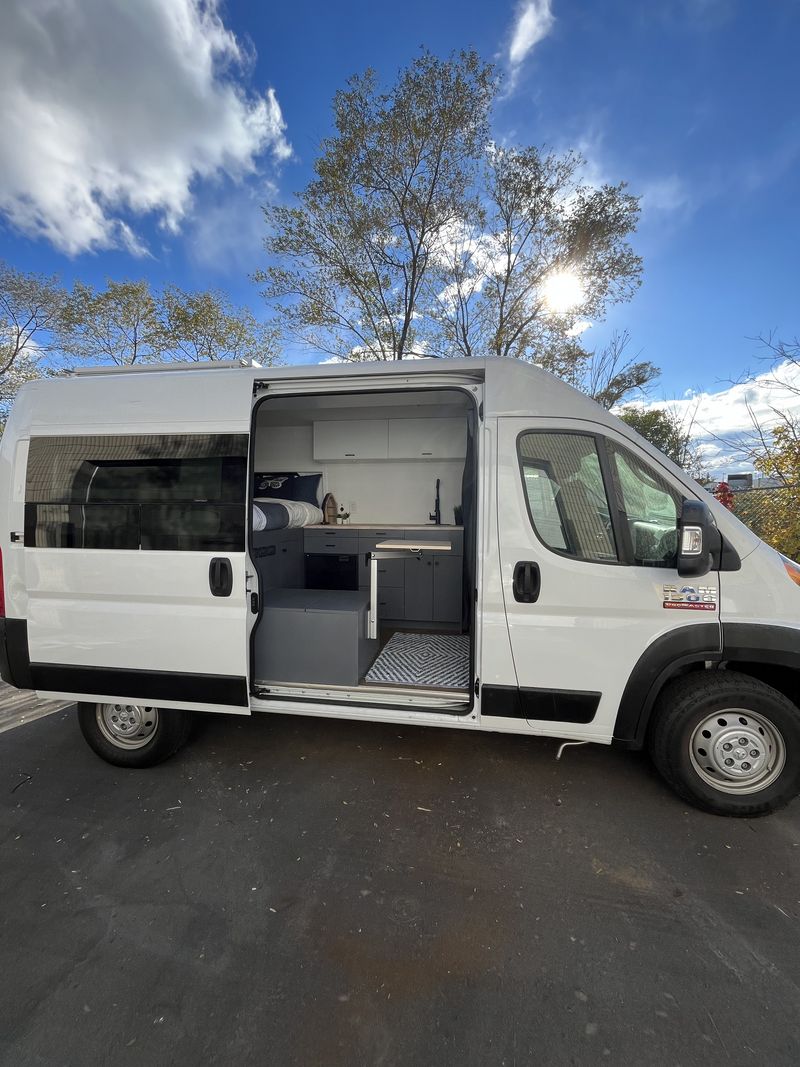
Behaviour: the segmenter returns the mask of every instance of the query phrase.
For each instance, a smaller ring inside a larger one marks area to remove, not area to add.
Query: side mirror
[[[713,553],[712,549],[716,527],[712,514],[706,503],[696,500],[684,500],[678,524],[678,541],[677,570],[680,577],[698,577],[706,575],[713,567]]]

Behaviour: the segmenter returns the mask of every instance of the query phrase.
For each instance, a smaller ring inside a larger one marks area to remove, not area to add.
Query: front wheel
[[[152,767],[172,756],[187,740],[191,721],[190,713],[182,710],[120,703],[108,704],[80,703],[78,707],[79,724],[84,738],[96,754],[113,765],[132,768]]]
[[[732,670],[693,673],[670,684],[658,699],[649,738],[651,756],[659,772],[680,796],[699,808],[717,814],[750,817],[764,815],[781,808],[800,792],[800,709],[778,691],[760,681]]]

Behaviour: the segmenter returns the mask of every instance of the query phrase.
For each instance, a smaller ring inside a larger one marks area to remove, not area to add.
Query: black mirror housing
[[[709,573],[713,565],[713,550],[719,535],[713,516],[707,504],[698,500],[684,500],[678,524],[678,543],[677,566],[678,575],[682,577],[700,577]]]

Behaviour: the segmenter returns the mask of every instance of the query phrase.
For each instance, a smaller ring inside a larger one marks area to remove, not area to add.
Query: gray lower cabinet
[[[253,557],[259,576],[259,582],[262,589],[275,588],[299,588],[304,586],[304,564],[302,530],[262,531],[254,533]]]
[[[462,613],[462,557],[436,553],[423,553],[419,556],[405,560],[405,621],[449,623],[460,624]]]
[[[381,588],[379,583],[378,600],[378,619],[405,620],[405,599],[403,586],[397,588],[387,587]]]
[[[433,560],[430,553],[423,553],[409,558],[404,561],[404,580],[405,598],[404,607],[405,613],[403,619],[424,622],[433,620]]]
[[[433,559],[433,622],[461,623],[462,615],[463,558],[459,556],[451,556],[442,554]]]
[[[272,589],[265,592],[261,621],[255,634],[255,670],[258,681],[297,684],[308,683],[357,686],[378,653],[378,641],[367,637],[368,594],[364,591],[288,589]]]

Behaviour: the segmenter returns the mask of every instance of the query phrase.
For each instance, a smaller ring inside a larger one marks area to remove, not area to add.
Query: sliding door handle
[[[226,597],[231,594],[233,586],[233,572],[230,560],[223,557],[213,557],[209,566],[209,584],[212,595],[218,597]]]
[[[522,603],[533,603],[538,599],[541,586],[541,578],[540,569],[537,563],[530,561],[522,561],[517,563],[514,569],[512,587],[515,600]]]

